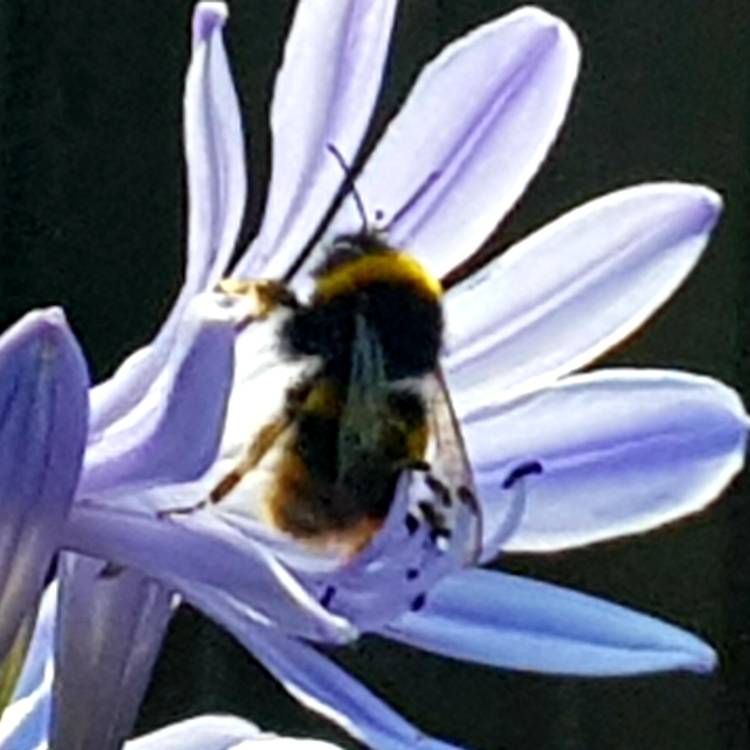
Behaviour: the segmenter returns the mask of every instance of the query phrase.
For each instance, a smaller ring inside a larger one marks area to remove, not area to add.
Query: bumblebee
[[[271,468],[272,479],[263,499],[263,508],[272,525],[313,547],[338,550],[352,556],[365,546],[387,516],[400,474],[406,470],[424,471],[435,502],[420,502],[420,512],[437,539],[450,536],[451,504],[475,503],[469,465],[438,363],[443,337],[442,287],[413,256],[390,247],[375,233],[364,231],[336,239],[322,264],[313,272],[314,288],[309,302],[302,304],[281,281],[224,281],[224,292],[253,296],[259,319],[285,310],[278,341],[281,357],[312,362],[305,374],[287,389],[282,412],[254,436],[241,463],[218,483],[211,494],[212,502],[220,502],[274,449],[276,457]]]

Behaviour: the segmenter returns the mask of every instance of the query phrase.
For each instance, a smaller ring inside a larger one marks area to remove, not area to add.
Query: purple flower
[[[607,675],[678,669],[706,672],[715,666],[714,650],[694,636],[664,622],[582,594],[496,572],[466,568],[477,519],[466,509],[446,550],[429,543],[427,528],[410,528],[403,522],[418,496],[418,478],[404,474],[383,530],[353,562],[310,551],[263,524],[253,507],[252,474],[234,499],[181,516],[157,511],[198,505],[241,456],[249,438],[280,406],[293,369],[276,356],[273,325],[241,326],[244,303],[210,291],[225,274],[244,210],[246,184],[239,112],[221,36],[227,11],[222,2],[204,2],[196,9],[185,101],[185,137],[190,195],[188,265],[183,291],[156,339],[91,392],[91,417],[81,480],[61,538],[45,542],[46,561],[59,542],[70,550],[60,558],[52,745],[61,747],[116,748],[129,733],[177,593],[231,631],[299,701],[327,716],[369,746],[387,748],[450,748],[423,735],[308,643],[343,643],[369,631],[449,656],[502,667],[565,674]],[[666,370],[607,369],[571,376],[633,332],[674,292],[698,259],[721,210],[718,196],[705,187],[663,182],[629,188],[592,201],[531,235],[446,294],[447,334],[442,363],[471,459],[482,509],[481,561],[493,560],[504,550],[550,551],[648,530],[706,507],[742,465],[748,419],[735,392],[712,379]],[[524,8],[466,35],[428,65],[356,180],[364,205],[382,215],[390,244],[412,253],[437,277],[448,273],[478,248],[524,191],[553,141],[566,112],[578,65],[578,43],[563,22],[535,8]],[[354,162],[379,90],[396,0],[354,0],[349,3],[299,4],[270,110],[273,139],[272,177],[262,229],[230,275],[278,279],[287,273],[331,206],[345,179],[329,145]],[[319,245],[292,280],[300,296],[309,289],[309,270],[332,237],[361,228],[361,219],[350,195],[336,212]],[[30,663],[51,648],[41,637]]]
[[[55,669],[52,646],[55,628],[55,615],[58,593],[56,584],[52,584],[47,590],[42,600],[30,652],[16,686],[14,702],[7,708],[0,723],[0,748],[31,748],[41,750],[48,748],[48,728],[52,704],[51,695]],[[248,750],[254,742],[260,744],[264,750],[337,750],[338,746],[314,740],[285,738],[263,732],[250,722],[224,715],[206,715],[179,722],[125,743],[126,750]]]
[[[53,557],[61,541],[62,525],[73,499],[81,468],[86,436],[88,374],[80,351],[60,310],[54,309],[30,313],[0,337],[0,710],[4,706],[11,693],[32,632],[36,608]]]

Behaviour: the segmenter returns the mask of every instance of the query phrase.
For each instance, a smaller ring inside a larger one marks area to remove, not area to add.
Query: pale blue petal
[[[49,724],[51,713],[51,701],[54,664],[54,632],[57,602],[57,584],[53,582],[44,593],[26,659],[11,702],[2,714],[0,722],[0,750],[35,750],[47,742]]]
[[[0,337],[0,662],[8,651],[24,618],[34,612],[52,559],[57,550],[63,520],[68,512],[79,477],[86,433],[88,374],[81,352],[60,310],[52,309],[28,314]]]
[[[52,584],[45,593],[28,656],[12,703],[6,710],[0,722],[0,750],[40,750],[47,747],[54,665],[53,660],[53,647],[57,593],[57,584]],[[250,722],[227,715],[202,715],[168,726],[125,743],[125,750],[239,750],[260,744],[264,750],[337,750],[337,746],[322,741],[282,737],[262,731]],[[96,712],[96,702],[91,711]]]
[[[52,747],[82,750],[119,750],[124,739],[129,736],[144,694],[171,615],[171,593],[155,580],[135,571],[108,567],[105,563],[66,552],[59,561],[60,589],[57,625],[53,712],[50,733]]]
[[[341,750],[338,746],[324,741],[283,737],[263,732],[250,722],[227,715],[205,715],[185,720],[140,737],[125,744],[125,750],[251,750],[258,747],[264,750]]]
[[[485,25],[450,45],[424,69],[400,113],[393,120],[357,181],[357,188],[371,217],[381,211],[383,219],[375,224],[388,226],[388,242],[415,254],[437,276],[444,275],[479,247],[519,198],[544,159],[565,117],[578,67],[579,49],[573,34],[562,21],[536,8],[526,7]],[[332,234],[359,230],[362,223],[352,199],[344,205],[332,228]]]
[[[531,391],[583,366],[613,347],[639,327],[670,297],[696,263],[720,214],[721,200],[713,191],[699,186],[666,183],[636,186],[604,196],[572,211],[519,243],[447,294],[446,301],[446,349],[442,361],[457,409],[463,411],[508,397],[511,392]]]
[[[484,560],[493,557],[501,550],[542,552],[572,547],[629,534],[641,533],[705,508],[743,466],[748,418],[736,393],[715,380],[676,371],[608,369],[567,378],[556,385],[501,406],[488,406],[465,415],[463,429],[484,514]],[[544,471],[526,482],[524,509],[512,533],[494,537],[510,512],[502,484],[512,467],[529,460],[539,461]]]
[[[125,750],[230,750],[238,747],[244,740],[260,738],[262,734],[256,725],[242,719],[227,715],[206,715],[192,718],[170,725],[126,743]]]
[[[417,613],[407,613],[381,631],[387,637],[449,657],[498,667],[537,672],[589,676],[630,675],[671,670],[687,670],[702,673],[710,672],[716,665],[716,655],[712,648],[692,634],[648,616],[588,595],[532,580],[484,570],[469,570],[447,577],[430,592],[425,607]]]
[[[100,495],[108,491],[141,488],[145,486],[191,480],[202,474],[215,459],[222,434],[234,367],[235,315],[230,308],[222,307],[219,296],[205,295],[193,300],[179,327],[169,360],[159,377],[127,419],[120,420],[91,440],[86,455],[79,495]]]
[[[366,689],[363,685],[314,649],[297,640],[285,637],[277,631],[255,625],[246,619],[242,610],[227,599],[220,603],[206,600],[198,593],[188,593],[188,600],[221,625],[252,653],[292,696],[309,709],[319,713],[374,750],[459,750],[457,746],[426,736]]]
[[[244,213],[247,193],[243,129],[239,105],[221,32],[228,14],[225,2],[198,2],[193,19],[193,55],[186,79],[184,103],[184,132],[189,201],[188,258],[184,295],[210,289],[224,274],[236,241]]]
[[[277,277],[283,275],[310,238],[329,207],[345,177],[345,172],[329,150],[329,144],[334,146],[351,165],[354,161],[367,126],[379,91],[397,0],[350,0],[346,2],[299,3],[285,49],[283,64],[278,74],[271,111],[272,147],[272,166],[267,205],[260,233],[233,273],[248,277]]]
[[[234,247],[244,211],[247,180],[245,169],[244,146],[239,108],[222,39],[222,32],[227,13],[225,3],[207,2],[196,5],[193,21],[193,44],[192,57],[186,80],[184,108],[185,130],[184,136],[189,200],[187,269],[185,282],[168,318],[153,342],[130,356],[110,379],[94,388],[91,394],[91,432],[94,437],[128,412],[145,396],[169,359],[179,323],[193,296],[212,287],[222,275]]]
[[[268,550],[224,523],[209,510],[163,517],[77,503],[65,529],[65,547],[91,556],[109,559],[120,565],[134,568],[161,581],[172,589],[188,594],[186,588],[201,586],[219,599],[226,592],[245,604],[247,616],[252,616],[258,621],[279,623],[287,632],[310,639],[338,643],[351,641],[358,633],[347,621],[328,612]]]

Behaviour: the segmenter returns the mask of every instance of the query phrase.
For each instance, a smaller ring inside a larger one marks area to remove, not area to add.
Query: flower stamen
[[[543,474],[543,467],[540,461],[532,460],[521,464],[513,468],[506,477],[502,483],[502,489],[510,489],[521,480],[527,476]]]

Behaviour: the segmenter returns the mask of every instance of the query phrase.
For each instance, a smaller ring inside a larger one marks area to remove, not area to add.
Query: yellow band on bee
[[[392,282],[411,285],[419,292],[431,298],[438,299],[442,296],[443,290],[440,281],[429,273],[421,263],[408,253],[400,252],[386,252],[365,255],[335,268],[318,278],[316,288],[316,297],[323,301],[354,292],[369,284],[380,282]]]
[[[424,459],[426,453],[428,441],[428,430],[426,422],[420,424],[412,427],[407,436],[407,452],[410,459],[417,461]]]

